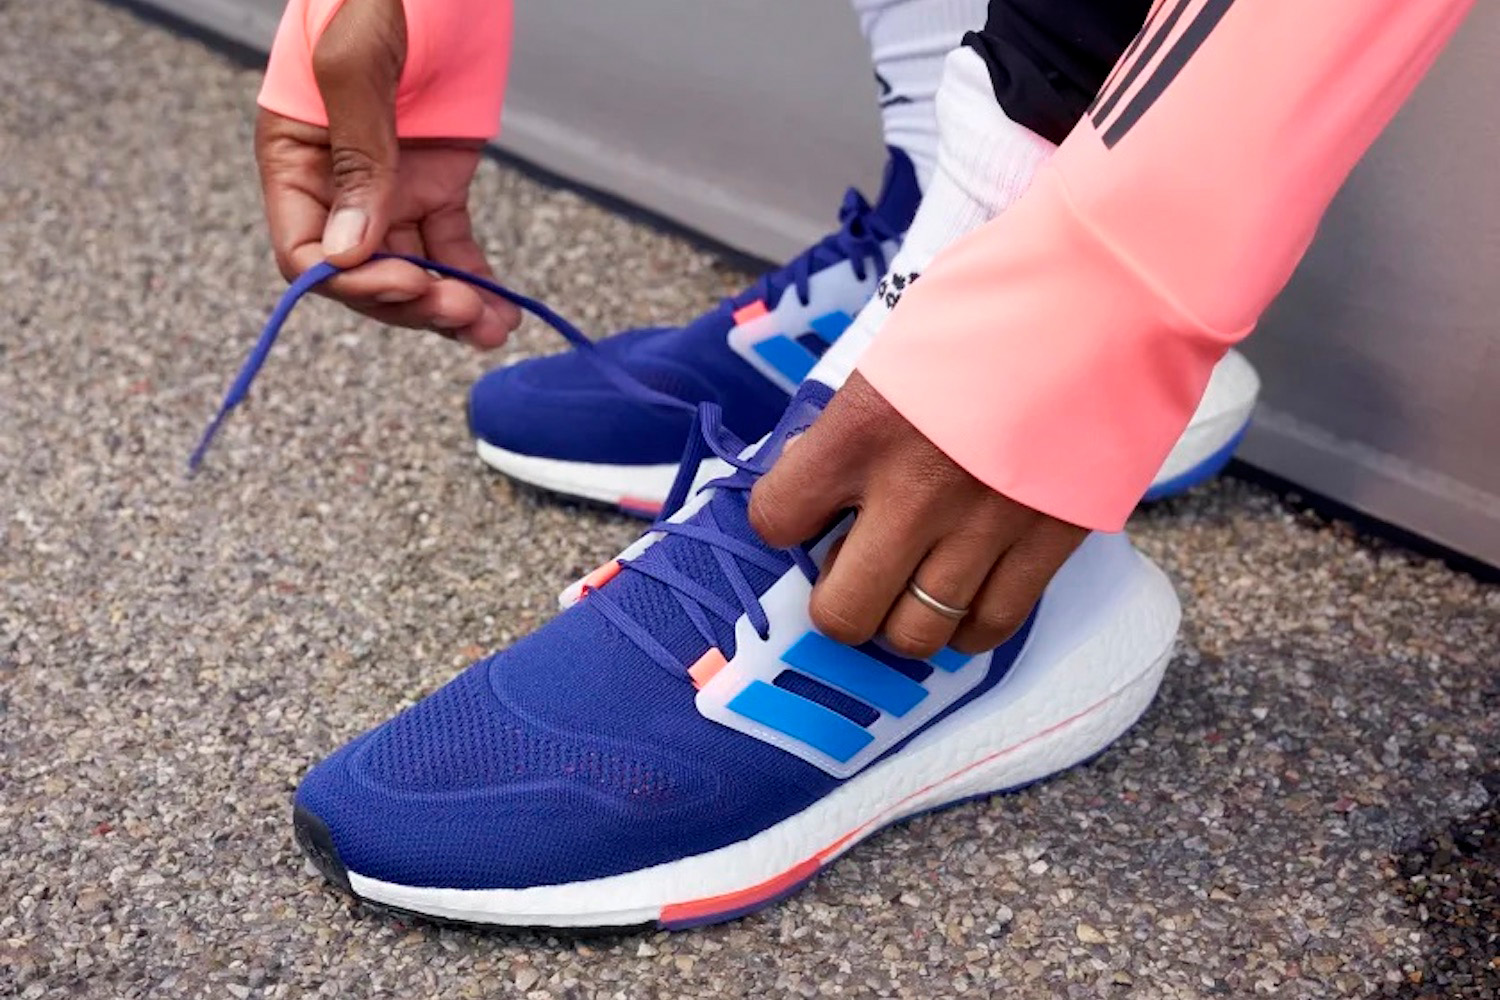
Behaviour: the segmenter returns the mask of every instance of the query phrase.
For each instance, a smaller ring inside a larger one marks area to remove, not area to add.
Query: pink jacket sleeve
[[[397,131],[401,138],[491,138],[498,133],[508,68],[512,27],[512,0],[403,0],[407,26],[407,55],[397,95]],[[312,55],[316,42],[345,0],[289,0],[275,37],[258,103],[269,112],[324,127],[328,118],[314,77]]]
[[[1420,79],[1471,6],[1467,0],[1163,0],[1091,109],[1022,199],[1002,215],[949,247],[905,293],[858,367],[873,386],[921,431],[976,477],[1015,500],[1080,526],[1119,530],[1190,418],[1215,364],[1232,344],[1245,336],[1298,264],[1325,209],[1351,169]]]

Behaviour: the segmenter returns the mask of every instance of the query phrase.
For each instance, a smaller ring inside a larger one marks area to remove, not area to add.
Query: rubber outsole
[[[352,889],[347,870],[340,857],[326,824],[315,814],[299,804],[294,804],[293,817],[294,835],[297,845],[320,873],[329,881],[350,895],[360,898]]]

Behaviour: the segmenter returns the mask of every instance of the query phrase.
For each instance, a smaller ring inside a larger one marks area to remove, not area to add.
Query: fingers
[[[819,631],[840,642],[856,646],[880,634],[898,654],[928,659],[946,645],[974,654],[998,647],[1024,622],[1048,582],[1088,532],[1001,495],[963,469],[916,429],[855,372],[809,429],[789,446],[751,493],[750,523],[767,543],[781,548],[801,543],[821,532],[839,512],[853,507],[858,513],[840,548],[828,555],[810,596],[809,615]],[[912,579],[931,599],[925,601],[907,591]]]
[[[380,314],[386,322],[411,328],[432,330],[486,348],[501,345],[520,319],[518,310],[506,303],[509,322],[499,317],[493,303],[498,301],[470,284],[456,279],[440,278],[410,264],[405,265],[427,277],[418,294],[397,298],[387,293],[376,297],[379,303],[401,305],[399,309],[385,310]],[[490,271],[476,248],[471,255],[455,254],[451,243],[436,249],[428,238],[428,225],[426,220],[419,224],[403,224],[392,227],[387,234],[385,249],[395,253],[428,258],[485,275]],[[351,277],[385,262],[381,261],[362,266],[350,273]]]
[[[395,190],[398,158],[395,100],[406,51],[405,17],[399,0],[347,0],[322,34],[313,53],[313,70],[328,115],[329,163],[334,195],[320,239],[328,260],[347,269],[366,261],[385,239]]]
[[[810,597],[809,614],[815,627],[829,637],[846,644],[857,645],[874,637],[932,542],[925,533],[913,530],[885,506],[865,508],[856,518],[836,557],[826,561]]]
[[[493,278],[493,273],[485,256],[474,237],[470,215],[465,208],[434,213],[422,222],[421,233],[429,257],[439,262],[484,277]],[[511,303],[470,286],[464,285],[483,306],[476,319],[459,330],[458,337],[480,349],[491,349],[502,345],[521,322],[520,310]]]
[[[355,307],[371,307],[411,303],[421,299],[435,283],[433,276],[423,269],[406,261],[387,258],[369,262],[354,269],[334,276],[317,287],[320,293]],[[283,272],[290,280],[323,260],[320,243],[315,239],[290,250]],[[404,324],[423,328],[428,328],[427,324]]]
[[[322,259],[320,240],[327,217],[327,154],[321,143],[325,137],[322,130],[261,109],[256,116],[255,153],[261,181],[265,215],[278,269],[286,281],[294,280],[308,266]],[[310,253],[312,263],[302,263]]]
[[[501,344],[514,324],[489,313],[486,301],[474,287],[455,279],[440,279],[409,261],[386,258],[369,262],[335,276],[319,286],[318,291],[388,325],[438,331],[470,341],[469,331],[478,330],[487,347]],[[282,271],[291,279],[324,259],[320,242],[316,237],[289,251]],[[416,227],[407,226],[390,229],[387,250],[418,256],[429,254]]]
[[[256,148],[272,241],[279,270],[290,281],[324,259],[347,270],[319,286],[318,291],[386,324],[438,331],[487,349],[502,344],[521,319],[517,308],[457,280],[442,279],[411,263],[393,260],[369,261],[376,250],[428,258],[488,276],[490,270],[475,242],[465,201],[482,145],[471,141],[417,143],[399,158],[393,105],[407,46],[401,0],[345,0],[314,50],[314,72],[330,119],[327,130],[262,111],[257,121]]]
[[[1024,622],[1041,597],[1046,585],[1087,534],[1085,529],[1048,519],[1023,534],[1001,557],[973,602],[969,614],[953,634],[948,644],[960,652],[975,654],[996,648],[1012,636]]]
[[[857,505],[856,500],[865,492],[867,467],[884,445],[879,432],[893,412],[856,371],[809,428],[785,443],[779,459],[753,490],[748,512],[752,527],[770,546],[783,548],[803,542],[825,530],[839,512]]]
[[[838,435],[818,432],[827,416],[825,412],[824,418],[799,437],[787,442],[778,460],[752,490],[748,512],[751,526],[769,546],[783,548],[802,543],[824,530],[857,494],[862,485],[847,460],[848,452],[837,447]]]
[[[383,242],[383,249],[392,253],[410,256],[423,257],[428,256],[422,234],[418,225],[411,222],[402,222],[393,225],[388,229]]]
[[[479,321],[483,305],[470,287],[460,282],[446,279],[435,281],[421,297],[410,302],[392,305],[376,303],[349,303],[355,308],[387,325],[434,331],[454,336]]]
[[[748,510],[751,527],[770,545],[783,548],[802,543],[825,529],[864,489],[861,458],[844,446],[851,420],[832,405],[806,432],[786,443],[778,460],[752,491]],[[898,590],[905,575],[925,551],[926,545],[909,533],[903,536],[907,545],[892,544],[887,519],[860,513],[849,533],[826,559],[808,608],[814,625],[828,637],[854,646],[873,637]]]
[[[994,568],[1003,550],[1000,538],[974,539],[952,535],[941,538],[908,578],[935,600],[951,608],[966,609],[972,604]],[[905,582],[880,631],[893,651],[918,659],[931,657],[947,645],[959,627],[963,616],[954,617],[930,607],[909,591]]]

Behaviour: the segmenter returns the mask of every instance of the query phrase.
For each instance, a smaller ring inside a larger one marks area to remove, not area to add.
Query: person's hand
[[[1005,498],[963,470],[918,431],[856,372],[810,428],[790,445],[753,490],[749,522],[770,546],[788,547],[813,537],[847,508],[857,511],[853,526],[828,561],[812,592],[810,612],[815,627],[835,640],[856,646],[880,634],[897,653],[925,659],[947,645],[970,654],[994,649],[1018,629],[1057,570],[1088,533],[1085,529],[1056,519]],[[910,580],[940,604],[963,613],[949,615],[923,603],[906,588]]]
[[[487,277],[492,273],[474,238],[466,199],[483,144],[476,140],[397,141],[395,105],[397,89],[406,56],[406,26],[401,0],[346,0],[318,41],[313,54],[314,72],[330,124],[324,129],[260,110],[255,145],[271,239],[280,272],[290,281],[325,258],[342,268],[357,268],[321,284],[318,290],[386,324],[436,331],[486,349],[499,346],[521,320],[517,308],[458,281],[439,278],[408,262],[396,260],[367,261],[376,250],[422,256]]]

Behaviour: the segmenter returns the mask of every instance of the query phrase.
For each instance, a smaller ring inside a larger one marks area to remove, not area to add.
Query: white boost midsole
[[[1259,394],[1260,380],[1254,369],[1243,355],[1231,350],[1218,363],[1190,423],[1176,443],[1153,480],[1152,486],[1178,477],[1206,461],[1226,446],[1248,423]]]
[[[613,505],[635,500],[660,506],[668,496],[678,468],[677,464],[643,465],[603,464],[550,459],[522,454],[499,448],[481,439],[476,439],[476,448],[479,456],[486,464],[512,478],[548,491]],[[699,481],[704,478],[700,470]]]
[[[1012,788],[1066,769],[1106,748],[1149,706],[1170,657],[1180,613],[1172,587],[1160,570],[1133,550],[1124,536],[1093,535],[1071,558],[1049,587],[1026,648],[1001,684],[918,736],[898,754],[864,771],[812,806],[750,838],[713,851],[614,876],[571,883],[516,889],[453,889],[399,885],[348,872],[353,892],[373,901],[437,917],[480,923],[562,926],[628,925],[658,919],[663,907],[748,890],[815,858],[825,863],[889,822],[975,795]]]

